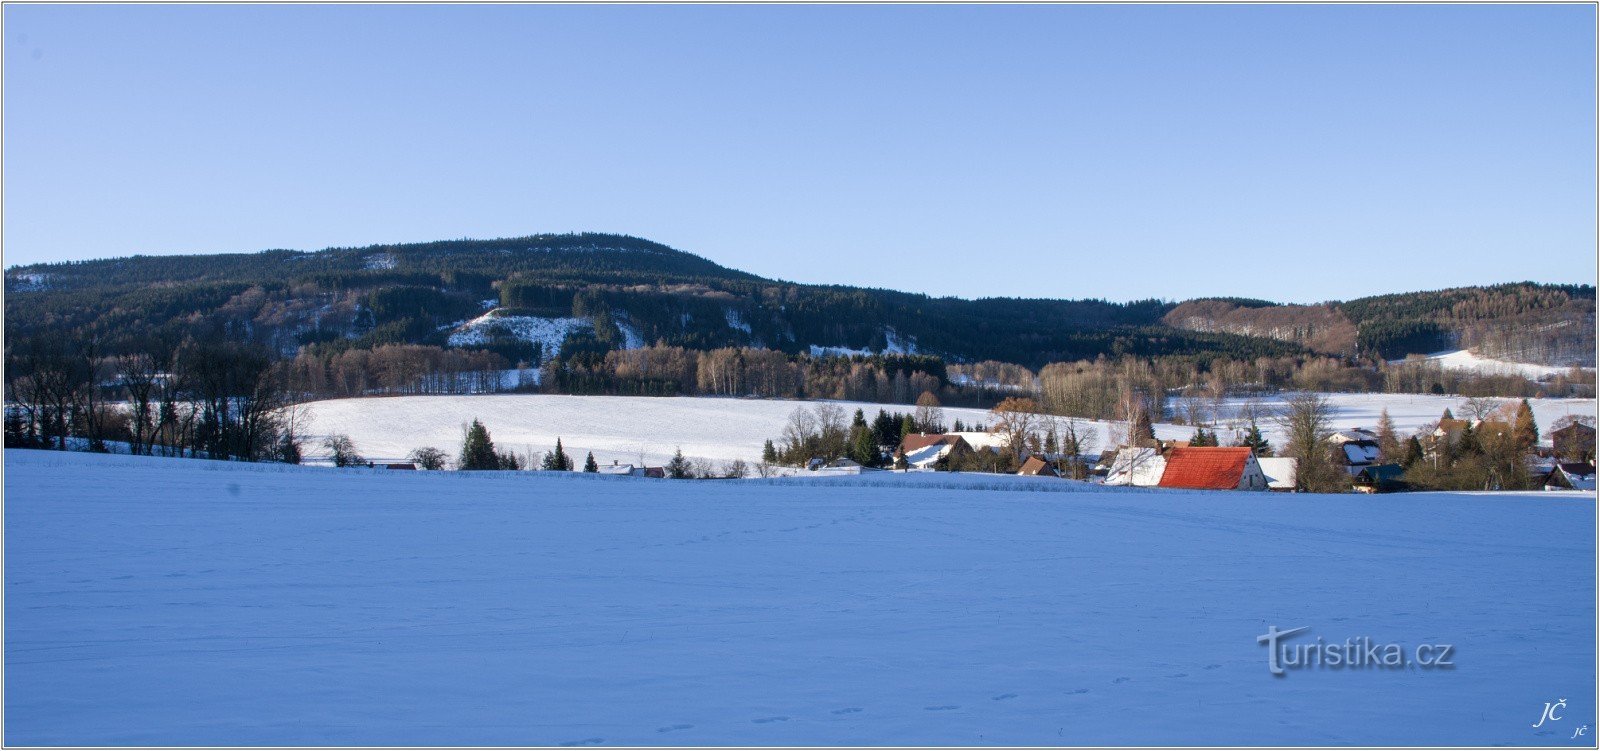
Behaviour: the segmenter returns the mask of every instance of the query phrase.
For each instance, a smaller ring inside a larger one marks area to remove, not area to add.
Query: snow
[[[1111,489],[1046,478],[887,473],[797,480],[693,482],[574,474],[386,472],[6,450],[6,745],[114,745],[1561,745],[1595,719],[1594,494],[1424,494],[1376,497]],[[1454,669],[1303,669],[1272,677],[1258,635],[1302,626],[1331,643],[1364,636],[1383,643],[1454,645]],[[1566,701],[1563,720],[1533,728],[1547,702]]]
[[[1110,486],[1124,486],[1153,487],[1159,483],[1165,471],[1166,459],[1157,449],[1149,447],[1128,447],[1120,449],[1114,458],[1104,483]]]
[[[397,259],[395,255],[391,253],[377,253],[364,258],[364,268],[371,270],[388,270],[396,268],[397,264]]]
[[[1469,371],[1487,375],[1519,375],[1536,381],[1571,372],[1571,367],[1541,365],[1507,361],[1478,356],[1469,350],[1456,350],[1436,353],[1427,356],[1425,360],[1447,370]],[[1394,360],[1390,364],[1402,364],[1407,360]],[[1594,368],[1584,368],[1592,372]]]
[[[646,346],[645,340],[626,313],[620,311],[613,317],[613,321],[622,335],[624,340],[622,348],[627,350],[640,349]]]
[[[592,322],[582,318],[549,318],[529,316],[501,315],[498,309],[494,309],[466,323],[450,334],[447,342],[453,347],[464,347],[486,344],[493,338],[493,332],[497,330],[506,332],[517,338],[542,345],[542,351],[547,358],[557,353],[568,336],[581,329],[592,326]]]
[[[891,328],[885,328],[885,335],[886,345],[881,353],[874,353],[869,347],[860,349],[841,346],[808,345],[811,357],[839,356],[843,357],[856,356],[871,356],[875,354],[918,354],[918,350],[914,337],[903,337]],[[734,319],[730,317],[730,327]]]
[[[751,333],[752,329],[748,323],[744,320],[739,312],[732,308],[725,308],[724,311],[727,324],[729,328],[741,331],[747,334]]]
[[[13,290],[18,292],[31,291],[38,291],[48,289],[50,274],[35,272],[29,273],[19,273],[11,275]]]
[[[825,357],[830,356],[839,357],[862,356],[870,356],[874,354],[870,349],[857,349],[839,346],[829,346],[809,345],[809,352],[812,357]]]
[[[916,342],[914,337],[902,337],[892,328],[885,328],[886,346],[883,353],[890,354],[918,354]]]
[[[1293,458],[1277,457],[1259,457],[1257,460],[1270,489],[1285,490],[1292,490],[1296,487],[1297,475],[1297,460]]]
[[[429,445],[454,452],[461,444],[461,425],[480,418],[503,449],[548,451],[559,436],[568,451],[594,452],[598,460],[662,465],[680,445],[686,456],[720,462],[758,459],[764,440],[779,438],[789,413],[810,403],[788,400],[699,397],[644,397],[496,394],[381,397],[320,401],[308,405],[314,444],[325,434],[346,433],[368,459],[400,461],[415,448]],[[1380,408],[1387,407],[1402,435],[1436,420],[1447,406],[1461,414],[1463,398],[1425,395],[1327,394],[1336,414],[1333,428],[1375,426]],[[1595,415],[1594,402],[1580,399],[1530,400],[1541,430],[1566,413]],[[1094,440],[1085,442],[1083,453],[1093,455],[1114,446],[1125,430],[1122,424],[1078,419],[1078,426],[1094,431]],[[945,422],[988,423],[993,419],[986,410],[946,407]],[[909,412],[913,406],[837,401],[850,413],[862,408],[869,420],[880,410]],[[1157,423],[1156,436],[1165,440],[1185,440],[1193,436],[1193,427]],[[1270,418],[1260,421],[1261,432],[1275,445],[1282,445],[1282,431]],[[979,448],[993,439],[982,433],[963,433],[969,443]],[[1235,441],[1243,425],[1219,429],[1223,441]],[[1265,409],[1281,408],[1282,397],[1257,401]],[[1223,407],[1231,416],[1245,400],[1229,400]]]

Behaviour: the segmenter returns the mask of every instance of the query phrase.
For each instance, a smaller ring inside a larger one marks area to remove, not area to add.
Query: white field
[[[1570,367],[1541,365],[1501,360],[1479,356],[1468,350],[1457,350],[1437,353],[1427,356],[1426,360],[1448,370],[1458,370],[1490,375],[1518,375],[1536,381],[1570,372]],[[1406,360],[1398,360],[1391,363],[1400,363]],[[1592,367],[1584,369],[1592,371]]]
[[[776,481],[676,481],[550,473],[403,473],[14,450],[5,451],[5,745],[1289,745],[1568,745],[1580,724],[1595,728],[1594,495],[1569,493],[1330,496],[1121,490],[1039,478],[938,474]],[[1361,638],[1404,645],[1408,667],[1307,668],[1272,677],[1259,634],[1308,625],[1300,645]],[[1421,668],[1409,656],[1420,645],[1452,644],[1450,668]],[[1561,699],[1563,719],[1534,728],[1546,704]]]
[[[579,461],[591,450],[601,464],[618,462],[660,466],[680,447],[687,456],[721,462],[758,459],[765,439],[779,439],[789,413],[809,403],[783,400],[697,397],[630,397],[542,395],[472,395],[384,397],[321,401],[308,405],[310,443],[306,452],[315,458],[323,453],[315,437],[333,433],[349,434],[364,457],[377,461],[400,461],[416,448],[430,445],[452,454],[459,453],[463,426],[475,418],[483,421],[501,450],[546,452],[560,436],[565,450]],[[1336,428],[1375,426],[1380,410],[1387,407],[1402,433],[1436,420],[1447,406],[1460,414],[1463,398],[1430,395],[1328,394],[1337,411]],[[1533,400],[1536,418],[1542,427],[1567,414],[1596,414],[1591,400]],[[1091,450],[1098,452],[1125,429],[1120,424],[1081,422],[1097,434]],[[946,422],[960,419],[965,423],[993,422],[985,410],[946,408]],[[851,413],[862,408],[870,421],[879,409],[910,412],[913,406],[838,402]],[[1157,435],[1165,440],[1192,437],[1193,427],[1157,424]],[[1270,439],[1281,444],[1280,430],[1268,420],[1260,425]],[[1230,400],[1224,410],[1237,410],[1241,400]],[[1268,407],[1280,404],[1267,399]]]

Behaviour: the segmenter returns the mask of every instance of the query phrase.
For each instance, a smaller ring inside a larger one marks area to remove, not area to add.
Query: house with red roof
[[[1208,490],[1235,490],[1264,491],[1268,489],[1268,482],[1252,450],[1246,447],[1229,448],[1217,447],[1184,447],[1170,449],[1165,456],[1165,465],[1158,486],[1165,488]]]

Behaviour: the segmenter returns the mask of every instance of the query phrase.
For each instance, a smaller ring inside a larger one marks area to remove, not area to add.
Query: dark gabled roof
[[[1030,456],[1022,465],[1017,474],[1026,475],[1034,475],[1055,476],[1057,473],[1054,468],[1047,462],[1037,456]]]
[[[1369,466],[1363,469],[1359,476],[1368,482],[1379,483],[1398,482],[1404,473],[1404,468],[1397,464],[1386,464]]]

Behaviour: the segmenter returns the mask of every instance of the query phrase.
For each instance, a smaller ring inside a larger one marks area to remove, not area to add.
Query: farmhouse
[[[1551,431],[1550,438],[1554,454],[1558,459],[1568,462],[1590,462],[1595,458],[1596,435],[1595,428],[1580,422],[1574,422],[1561,428]]]
[[[932,468],[935,463],[945,458],[971,452],[972,448],[962,436],[954,434],[940,434],[919,433],[905,435],[895,457],[902,459],[908,467],[919,469]]]
[[[1544,478],[1542,485],[1545,490],[1587,490],[1592,491],[1596,489],[1595,465],[1589,463],[1571,462],[1557,463]]]
[[[1052,465],[1038,456],[1030,456],[1022,465],[1016,474],[1020,475],[1058,477],[1058,473]]]
[[[1158,483],[1159,487],[1208,490],[1244,490],[1263,491],[1267,489],[1267,480],[1250,448],[1188,447],[1171,449],[1165,457],[1165,469]]]
[[[1374,433],[1363,429],[1347,429],[1335,433],[1327,440],[1336,447],[1335,457],[1347,474],[1353,477],[1360,475],[1363,470],[1378,463],[1380,454],[1379,444]]]

